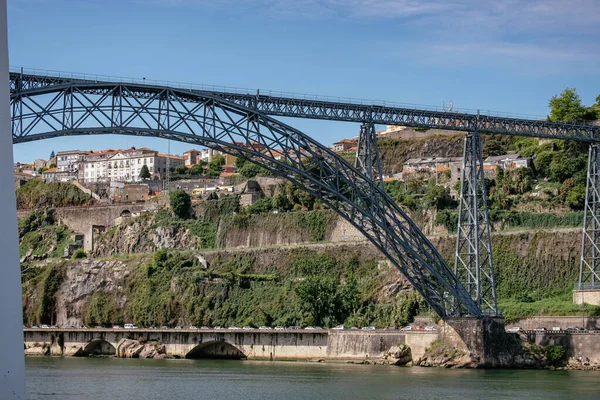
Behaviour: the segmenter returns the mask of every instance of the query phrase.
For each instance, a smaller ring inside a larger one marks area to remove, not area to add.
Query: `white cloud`
[[[416,55],[423,53],[429,54],[429,59],[440,60],[454,59],[460,64],[469,63],[486,58],[488,62],[506,62],[528,60],[533,63],[553,61],[557,65],[577,62],[600,63],[598,39],[600,35],[600,0],[499,0],[493,1],[471,0],[136,0],[158,3],[169,6],[208,7],[239,12],[259,13],[289,20],[318,19],[342,19],[351,22],[356,20],[389,25],[403,30],[411,34],[410,42],[399,43],[403,38],[390,37],[381,39],[392,52],[395,45],[404,56],[408,47],[414,49]]]

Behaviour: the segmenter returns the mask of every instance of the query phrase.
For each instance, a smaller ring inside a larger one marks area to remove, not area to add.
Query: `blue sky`
[[[436,106],[453,101],[455,107],[546,116],[548,98],[568,87],[576,87],[585,105],[592,104],[600,89],[600,0],[544,0],[483,2],[476,0],[39,0],[8,0],[10,66],[175,81],[369,99]],[[15,145],[15,161],[29,161],[35,158],[47,158],[50,151],[144,146],[166,151],[166,141],[117,136],[64,138]],[[296,120],[285,121],[327,144],[358,134],[357,124]],[[171,152],[182,152],[189,147],[172,141]]]

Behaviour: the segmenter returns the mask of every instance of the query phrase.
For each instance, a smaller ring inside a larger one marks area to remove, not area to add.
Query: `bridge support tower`
[[[496,296],[488,211],[482,152],[482,140],[476,129],[474,132],[466,135],[465,139],[461,185],[459,214],[455,258],[455,273],[471,295],[473,299],[481,309],[484,315],[493,316],[498,316]]]
[[[575,287],[573,298],[575,304],[586,304],[600,305],[600,145],[596,144],[590,144],[589,151],[586,192],[582,238],[579,280]]]
[[[374,180],[378,180],[379,184],[383,187],[383,181],[381,163],[378,150],[376,133],[374,123],[364,123],[361,125],[357,148],[355,162],[355,167],[369,178]]]

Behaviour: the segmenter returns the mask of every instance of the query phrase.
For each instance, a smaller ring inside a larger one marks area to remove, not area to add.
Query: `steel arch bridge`
[[[370,133],[374,123],[392,124],[480,132],[557,138],[591,142],[599,141],[600,128],[535,121],[358,104],[178,88],[134,82],[130,83],[10,73],[13,144],[71,135],[116,134],[159,137],[208,147],[257,163],[273,173],[286,178],[320,199],[364,234],[406,277],[440,317],[469,315],[480,318],[483,314],[481,298],[475,298],[471,288],[466,288],[453,270],[419,229],[374,180],[370,171],[358,170],[326,147],[294,128],[274,119],[270,115],[361,122],[371,126]],[[275,159],[275,150],[284,156],[280,159]]]

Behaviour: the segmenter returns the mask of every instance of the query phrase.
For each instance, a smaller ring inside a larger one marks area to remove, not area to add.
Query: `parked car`
[[[134,324],[128,323],[129,324],[124,324],[124,328],[127,329],[138,329],[138,326]]]
[[[243,328],[241,329],[246,330],[250,330],[255,329],[249,326],[243,326]]]
[[[426,331],[435,331],[438,329],[434,326],[427,326],[423,329]]]
[[[119,325],[113,325],[112,328],[115,329],[122,329],[123,327]]]
[[[257,329],[262,330],[272,330],[272,328],[267,326],[261,326]]]
[[[175,329],[179,330],[182,329],[182,326],[179,326],[179,325],[174,328]]]
[[[202,330],[206,330],[211,329],[207,326],[201,326],[200,329]],[[217,329],[217,327],[214,328]]]
[[[41,328],[44,329],[48,329],[51,327],[49,326],[50,325],[45,324],[41,325]]]
[[[539,328],[535,328],[534,331],[539,332],[543,332],[547,330],[545,327],[537,327]]]
[[[518,327],[512,327],[507,329],[507,332],[510,333],[517,333],[521,331],[522,329],[523,328],[516,326]]]
[[[413,330],[413,326],[411,325],[407,325],[409,326],[405,326],[400,329],[400,330],[404,331],[408,331]]]
[[[368,326],[366,327],[362,327],[361,330],[375,330],[376,328],[372,326]]]
[[[167,326],[161,326],[160,329],[169,329],[169,327]]]
[[[195,326],[191,326],[187,329],[193,330],[197,330],[199,328]]]
[[[241,328],[234,326],[232,326],[227,329],[231,330],[238,330]]]
[[[280,326],[277,326],[273,329],[278,330],[284,330],[284,327]]]
[[[39,326],[35,325],[30,328],[32,329],[39,329]]]
[[[220,326],[219,326],[215,326],[214,329],[216,330],[220,330],[224,328]]]
[[[308,326],[303,329],[307,330],[314,330],[317,328],[310,326]]]
[[[334,327],[331,329],[338,330],[342,330],[344,329],[344,325],[339,325]]]

